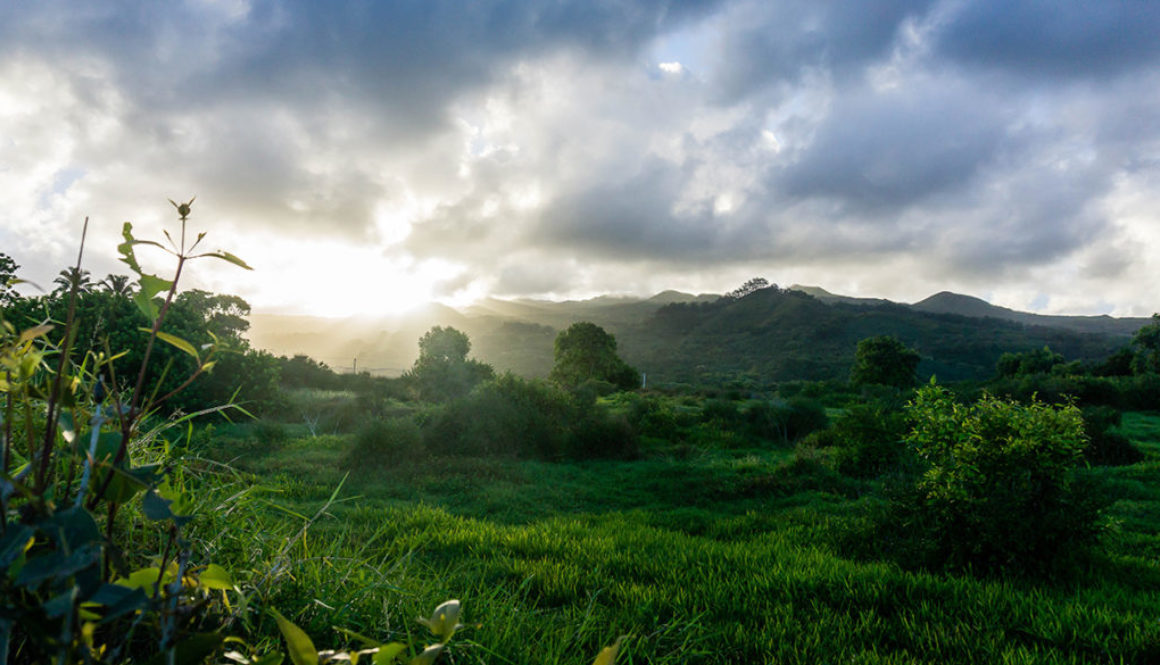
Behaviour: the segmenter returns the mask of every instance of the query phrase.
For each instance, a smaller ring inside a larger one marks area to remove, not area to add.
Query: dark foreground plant
[[[182,226],[176,240],[166,231],[167,244],[134,238],[130,224],[124,224],[120,257],[139,278],[134,302],[149,321],[142,362],[134,377],[118,378],[107,340],[103,352],[88,353],[74,363],[73,343],[80,332],[90,337],[102,331],[77,331],[74,314],[81,281],[83,248],[69,274],[69,309],[65,321],[49,321],[20,332],[0,316],[0,436],[0,514],[0,663],[201,663],[221,654],[234,662],[276,665],[284,660],[283,654],[255,648],[229,633],[242,612],[254,613],[271,575],[243,595],[229,570],[200,558],[187,534],[195,502],[187,477],[183,446],[171,443],[165,433],[188,423],[197,413],[158,422],[159,408],[214,366],[217,343],[199,347],[163,329],[186,263],[197,258],[217,258],[248,269],[244,262],[225,251],[195,253],[205,234],[189,242],[186,231],[192,201],[175,205]],[[357,662],[361,655],[377,665],[434,663],[458,628],[459,602],[447,601],[425,623],[439,641],[431,645],[372,642],[359,651],[318,651],[298,627],[270,608],[295,665],[336,661]],[[194,370],[162,395],[163,380],[146,382],[151,354],[158,339],[193,357]],[[135,253],[140,245],[168,251],[177,261],[172,280],[143,272]],[[598,662],[611,663],[616,650],[599,658]],[[48,335],[58,327],[56,343]]]

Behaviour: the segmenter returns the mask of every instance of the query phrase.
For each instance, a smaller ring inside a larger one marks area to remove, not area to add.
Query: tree
[[[126,275],[116,274],[108,274],[105,278],[97,283],[101,286],[109,293],[119,296],[131,296],[133,292],[130,277]]]
[[[1133,337],[1132,344],[1136,349],[1136,354],[1131,365],[1136,374],[1155,373],[1160,373],[1160,314],[1153,314],[1152,322],[1138,330]]]
[[[1060,354],[1053,352],[1047,345],[1043,348],[1019,353],[1003,353],[997,364],[997,373],[1003,377],[1010,377],[1022,375],[1031,375],[1051,372],[1054,367],[1065,363],[1065,358]]]
[[[577,322],[557,335],[554,346],[554,365],[549,378],[564,386],[575,387],[588,380],[606,381],[626,390],[640,387],[640,373],[617,356],[617,344],[615,337],[596,324],[589,322]]]
[[[879,384],[901,388],[912,388],[916,379],[916,372],[920,357],[916,351],[907,347],[895,337],[883,335],[864,339],[858,343],[850,378],[850,382],[855,387],[870,384]]]
[[[726,294],[726,297],[732,299],[739,299],[757,291],[772,287],[776,289],[776,285],[772,285],[765,279],[761,277],[755,277],[747,281],[740,287]]]
[[[489,365],[466,357],[471,347],[468,335],[454,328],[436,326],[422,336],[419,342],[420,354],[413,367],[403,376],[415,386],[421,399],[440,402],[464,396],[481,382],[494,377],[494,369]]]
[[[19,294],[12,288],[11,284],[16,278],[16,271],[20,268],[10,256],[0,252],[0,307],[6,307],[19,299]]]
[[[52,293],[56,295],[67,295],[75,286],[78,293],[87,293],[91,291],[93,286],[90,271],[74,267],[61,270],[53,282],[56,286]]]
[[[464,333],[452,327],[435,326],[421,337],[419,341],[420,357],[418,362],[465,362],[471,347],[469,337]]]

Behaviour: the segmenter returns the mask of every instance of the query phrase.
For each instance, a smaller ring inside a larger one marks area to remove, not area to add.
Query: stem
[[[42,501],[47,493],[47,485],[56,432],[56,413],[62,381],[68,365],[71,343],[75,337],[74,327],[76,304],[80,281],[83,252],[89,219],[87,216],[83,224],[81,241],[73,276],[73,282],[71,286],[68,311],[66,319],[65,334],[60,351],[60,359],[47,406],[45,436],[41,451],[40,466],[37,480],[38,494]]]

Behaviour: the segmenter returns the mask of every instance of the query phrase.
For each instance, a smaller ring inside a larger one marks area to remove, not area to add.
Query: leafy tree
[[[195,289],[179,293],[175,305],[186,308],[204,323],[202,327],[215,335],[221,340],[237,347],[249,346],[242,336],[249,328],[249,323],[246,317],[251,313],[251,307],[245,300],[235,295],[216,294],[201,290]]]
[[[855,361],[851,371],[850,380],[851,384],[857,387],[871,384],[878,384],[903,388],[913,387],[916,379],[916,372],[920,357],[916,351],[907,347],[894,336],[876,336],[864,339],[858,343],[855,355]]]
[[[1153,314],[1151,323],[1139,329],[1133,337],[1132,344],[1136,349],[1136,354],[1132,364],[1136,374],[1155,373],[1160,373],[1160,314]]]
[[[450,326],[446,327],[436,326],[422,336],[419,341],[420,355],[419,362],[465,362],[471,346],[469,338],[466,334]]]
[[[6,307],[19,299],[19,294],[12,288],[11,284],[16,278],[16,272],[20,266],[10,257],[4,253],[0,253],[0,307]]]
[[[440,402],[466,395],[476,384],[494,377],[494,370],[490,365],[467,358],[471,345],[468,336],[455,328],[435,326],[419,340],[420,354],[412,368],[404,377],[414,385],[421,399]]]
[[[640,387],[640,373],[617,356],[617,344],[615,337],[596,324],[589,322],[577,322],[557,335],[554,345],[554,365],[549,377],[560,384],[569,387],[576,387],[587,381],[606,381],[626,390]]]
[[[1007,377],[1040,374],[1051,372],[1056,366],[1065,364],[1065,358],[1060,354],[1053,352],[1046,344],[1043,348],[1019,353],[1003,353],[996,366],[998,376]]]

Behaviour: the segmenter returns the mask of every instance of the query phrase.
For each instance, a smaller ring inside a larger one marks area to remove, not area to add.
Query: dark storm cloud
[[[822,123],[804,154],[775,175],[779,190],[789,197],[832,197],[849,206],[852,213],[861,210],[901,209],[923,198],[969,185],[975,175],[993,161],[1006,139],[1003,117],[996,112],[997,99],[988,99],[964,89],[932,90],[920,87],[877,91],[850,91]]]
[[[43,2],[30,5],[13,3],[0,10],[0,52],[31,48],[42,53],[94,55],[115,61],[117,84],[130,92],[144,107],[177,109],[212,105],[231,97],[284,99],[308,105],[338,94],[347,103],[361,98],[391,111],[420,129],[442,119],[445,103],[463,89],[486,86],[507,61],[569,47],[593,57],[629,57],[650,39],[710,10],[714,1],[622,0],[519,3],[498,0],[466,3],[452,0],[328,3],[257,0],[244,14],[232,17],[222,13],[225,7],[194,3],[97,3]]]
[[[725,99],[734,101],[773,84],[795,82],[809,69],[837,74],[841,79],[858,72],[868,64],[889,56],[903,21],[909,17],[920,16],[934,3],[930,0],[881,0],[874,2],[859,0],[789,0],[782,2],[757,2],[744,5],[726,19],[727,33],[721,36],[722,47],[718,56],[716,85]]]
[[[1015,76],[1029,78],[1038,76],[1065,77],[1120,74],[1137,68],[1154,66],[1160,56],[1160,3],[1143,0],[1069,0],[1065,2],[1042,0],[1014,2],[1003,0],[976,0],[962,3],[934,33],[936,53],[958,62],[1010,70]]]

